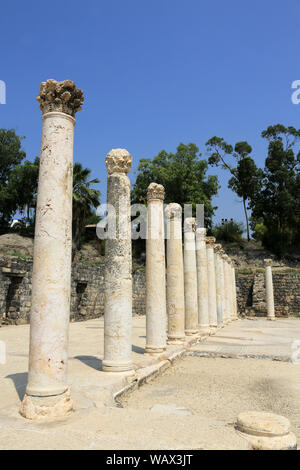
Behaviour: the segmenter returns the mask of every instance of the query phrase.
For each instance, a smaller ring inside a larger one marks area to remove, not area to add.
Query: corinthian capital
[[[207,245],[211,246],[209,247],[214,247],[215,241],[216,241],[215,237],[206,237],[206,241]]]
[[[156,183],[151,183],[148,188],[147,197],[147,201],[154,200],[162,200],[163,202],[165,195],[165,191],[164,186],[161,185]]]
[[[105,162],[107,169],[108,174],[117,173],[123,173],[127,174],[130,171],[132,163],[132,157],[130,153],[125,149],[113,149],[107,154]]]
[[[53,79],[50,79],[45,82],[42,82],[40,86],[40,93],[36,98],[40,104],[40,108],[44,114],[55,111],[64,113],[74,117],[77,111],[82,110],[81,106],[83,103],[84,99],[82,90],[77,88],[72,80],[67,80],[59,82]]]
[[[195,232],[196,228],[196,219],[192,217],[190,218],[186,218],[184,221],[184,231],[187,232]]]
[[[267,267],[268,266],[272,266],[272,259],[264,259],[264,266]]]

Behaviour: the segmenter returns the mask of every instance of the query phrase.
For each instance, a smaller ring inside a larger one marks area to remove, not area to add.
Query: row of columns
[[[42,83],[38,99],[43,115],[43,122],[35,232],[30,330],[29,372],[26,393],[21,405],[21,413],[25,418],[36,419],[43,417],[54,418],[67,415],[73,407],[67,382],[68,338],[70,306],[72,202],[73,137],[76,112],[81,109],[83,94],[72,81],[62,81],[49,80]],[[173,344],[185,342],[186,336],[213,333],[218,328],[237,317],[234,275],[234,269],[230,259],[212,237],[206,237],[206,229],[196,227],[194,218],[186,219],[184,229],[184,248],[182,242],[181,207],[177,204],[169,204],[165,214],[163,210],[164,188],[160,185],[153,183],[148,188],[148,226],[146,276],[146,352],[154,354],[164,351],[167,342]],[[115,207],[115,237],[107,239],[106,244],[103,371],[108,372],[132,371],[132,271],[130,205],[130,182],[127,175],[131,168],[132,157],[125,149],[114,149],[105,157],[108,174],[107,203]],[[167,244],[167,276],[165,262],[164,215],[170,220]]]
[[[201,334],[212,334],[219,328],[237,318],[237,311],[235,277],[235,271],[230,259],[223,250],[221,245],[216,244],[214,237],[206,237],[206,229],[196,227],[196,222],[194,218],[185,218],[184,229],[184,242],[182,247],[181,207],[177,204],[169,204],[166,209],[166,215],[169,219],[169,233],[167,239],[167,281],[166,296],[167,300],[166,313],[168,320],[167,342],[172,344],[184,341],[186,336]],[[149,241],[151,228],[148,223],[147,260],[147,270],[153,256]],[[146,312],[148,324],[152,315],[153,304]],[[150,197],[153,182],[148,191],[148,202]],[[147,284],[147,294],[153,287]],[[160,187],[161,195],[163,192],[163,186],[155,185]],[[161,289],[160,300],[164,294]],[[149,332],[147,328],[147,341]]]

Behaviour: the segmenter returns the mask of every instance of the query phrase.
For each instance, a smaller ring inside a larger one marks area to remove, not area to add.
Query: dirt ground
[[[139,412],[143,414],[145,422],[155,428],[157,432],[162,434],[162,440],[166,431],[172,433],[175,426],[177,438],[181,437],[183,446],[188,446],[191,441],[197,443],[197,447],[206,449],[225,448],[235,448],[234,440],[232,435],[233,425],[240,412],[252,410],[272,412],[283,415],[290,419],[293,431],[300,440],[300,365],[295,365],[291,363],[260,359],[234,359],[187,357],[168,370],[153,382],[146,385],[130,396],[122,400],[123,406],[131,412]],[[176,405],[177,409],[173,408],[169,404]]]

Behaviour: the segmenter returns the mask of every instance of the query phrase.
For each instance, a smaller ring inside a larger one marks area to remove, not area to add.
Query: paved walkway
[[[295,341],[299,340],[299,351],[300,349],[300,319],[295,318],[283,319],[278,319],[275,321],[268,321],[264,318],[255,318],[235,321],[224,328],[218,331],[217,335],[209,337],[205,342],[200,343],[192,349],[202,355],[226,356],[235,357],[263,357],[282,360],[290,360],[293,352],[292,347]]]
[[[135,375],[108,373],[101,372],[101,361],[103,357],[103,318],[80,323],[72,323],[70,327],[70,339],[69,382],[75,410],[69,418],[51,423],[38,423],[29,421],[21,417],[18,412],[19,406],[24,394],[27,378],[29,325],[0,327],[0,340],[6,342],[7,354],[6,364],[0,366],[0,449],[78,449],[97,448],[108,449],[161,448],[165,449],[202,448],[204,444],[199,445],[194,432],[188,445],[188,439],[175,434],[169,427],[174,425],[167,415],[162,421],[160,415],[153,423],[153,427],[145,432],[145,410],[139,412],[117,407],[113,395],[125,389],[137,389],[139,384],[147,382],[149,378],[159,374],[173,364],[176,359],[186,353],[198,355],[213,354],[225,354],[241,355],[250,354],[272,356],[288,359],[291,355],[291,346],[294,340],[300,339],[300,323],[298,319],[279,320],[270,323],[265,320],[239,320],[230,324],[213,336],[198,344],[186,344],[184,348],[168,346],[166,353],[158,358],[144,354],[145,338],[145,317],[134,317],[133,322],[133,359],[135,367]],[[223,442],[222,448],[242,448],[242,443],[232,429]],[[204,364],[208,359],[191,358],[198,364]],[[165,426],[164,437],[157,431]],[[222,382],[222,377],[216,377],[216,385]],[[170,404],[174,403],[171,393]],[[197,412],[197,420],[202,418]],[[186,423],[182,422],[183,430]]]

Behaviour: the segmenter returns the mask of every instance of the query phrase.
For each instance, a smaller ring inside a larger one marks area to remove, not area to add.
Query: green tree
[[[247,210],[247,204],[257,193],[261,187],[262,172],[256,165],[253,159],[250,155],[252,151],[252,147],[245,141],[237,142],[234,148],[222,138],[214,136],[206,142],[207,151],[209,155],[208,161],[211,166],[220,166],[231,173],[231,177],[228,182],[228,187],[234,191],[238,197],[242,199],[246,222],[247,236],[248,242],[250,239],[249,220]],[[235,167],[230,164],[229,160],[230,156],[234,158],[236,165]]]
[[[39,157],[36,157],[33,163],[27,160],[22,164],[15,166],[9,175],[8,182],[5,190],[7,206],[12,214],[17,211],[27,211],[27,218],[29,218],[30,213],[30,209],[36,207],[36,202],[39,168]]]
[[[194,212],[197,204],[204,204],[206,226],[211,227],[212,217],[216,208],[212,204],[212,197],[218,193],[218,180],[216,176],[206,176],[208,165],[206,160],[200,159],[199,149],[195,144],[191,143],[187,145],[181,143],[177,148],[176,153],[169,153],[163,150],[156,156],[152,159],[148,158],[140,160],[138,168],[138,174],[131,194],[132,202],[137,203],[146,204],[147,188],[152,181],[161,184],[165,187],[165,203],[176,202],[183,206],[185,204],[191,204]]]
[[[300,215],[300,178],[299,174],[300,164],[300,152],[296,153],[295,147],[300,138],[300,128],[298,131],[293,127],[286,127],[280,124],[269,127],[261,133],[262,137],[267,139],[269,143],[267,157],[265,161],[265,167],[263,175],[263,184],[262,189],[251,203],[253,216],[255,220],[261,219],[266,229],[263,238],[263,244],[281,257],[292,244],[299,243]]]
[[[73,257],[76,251],[80,248],[80,242],[82,233],[87,220],[93,213],[93,208],[99,207],[100,201],[100,191],[92,188],[93,185],[100,182],[97,178],[90,180],[89,179],[91,172],[90,168],[83,168],[80,163],[75,163],[73,173],[73,209],[72,232],[72,237]]]
[[[9,175],[16,165],[19,165],[26,156],[25,152],[21,149],[21,141],[24,137],[18,137],[13,129],[8,130],[4,129],[0,129],[0,219],[2,223],[8,221],[10,217],[11,211],[9,206],[11,202],[7,197],[8,196],[5,190],[8,182]]]

